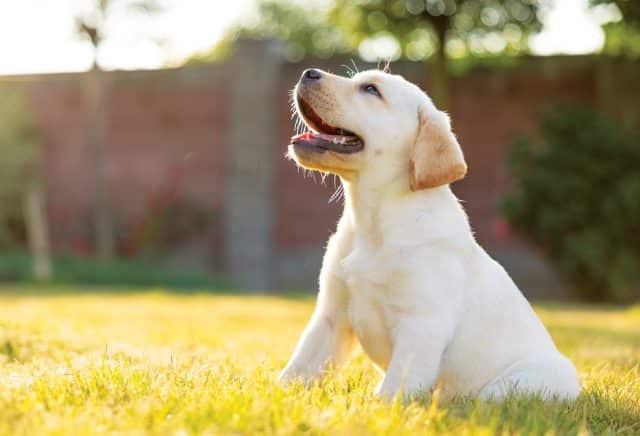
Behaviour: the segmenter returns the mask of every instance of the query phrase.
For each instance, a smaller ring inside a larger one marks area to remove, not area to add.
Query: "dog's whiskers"
[[[321,184],[326,186],[326,179],[328,175],[329,174],[325,172],[321,172],[323,173],[320,173],[321,180]]]
[[[350,60],[353,66],[356,73],[359,73],[359,70],[353,58],[350,59]]]
[[[329,199],[328,201],[328,205],[329,204],[333,202],[336,201],[342,197],[343,197],[344,192],[342,184],[340,184]],[[335,181],[335,176],[334,179]]]
[[[295,127],[296,131],[297,134],[301,134],[305,132],[306,130],[306,126],[303,121],[300,117],[297,117],[297,119],[295,123]]]
[[[340,65],[343,67],[344,67],[347,72],[347,74],[350,76],[348,77],[352,77],[356,74],[354,70],[347,65],[345,64]]]

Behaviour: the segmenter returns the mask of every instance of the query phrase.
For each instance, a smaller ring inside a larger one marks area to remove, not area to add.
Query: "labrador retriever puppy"
[[[364,71],[348,79],[315,69],[305,70],[294,91],[297,111],[310,131],[292,138],[288,153],[301,167],[339,175],[344,188],[345,206],[335,234],[329,239],[319,279],[319,292],[315,311],[281,377],[284,382],[294,379],[313,380],[345,360],[356,341],[385,375],[376,392],[389,399],[402,392],[404,399],[438,388],[443,398],[461,395],[502,400],[508,393],[539,394],[545,398],[575,399],[581,390],[575,366],[557,350],[553,340],[509,275],[476,242],[464,211],[448,185],[464,177],[467,166],[446,114],[438,110],[424,92],[399,76],[379,71]]]

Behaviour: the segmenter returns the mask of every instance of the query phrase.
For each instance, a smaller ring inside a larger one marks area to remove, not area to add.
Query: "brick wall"
[[[283,157],[294,126],[290,116],[288,93],[303,69],[312,66],[336,72],[344,71],[343,60],[306,61],[298,64],[284,63],[272,43],[245,43],[226,64],[157,71],[107,73],[107,93],[105,165],[109,195],[120,239],[125,240],[152,200],[165,191],[179,191],[215,214],[209,229],[176,247],[170,255],[187,263],[222,270],[246,288],[265,290],[284,287],[313,287],[325,241],[333,230],[341,209],[341,201],[327,203],[336,186],[330,176],[323,185],[319,176],[306,175]],[[567,100],[612,107],[612,94],[623,94],[632,112],[637,111],[632,100],[612,79],[611,64],[604,67],[594,58],[587,57],[523,59],[517,66],[506,69],[472,72],[454,80],[451,113],[453,124],[469,163],[469,176],[454,186],[469,214],[478,239],[493,255],[512,263],[512,272],[535,287],[550,289],[549,281],[537,283],[534,278],[553,275],[533,251],[514,237],[504,239],[497,204],[510,182],[503,161],[516,132],[534,133],[542,112],[550,103]],[[46,137],[46,170],[49,208],[54,246],[58,251],[90,252],[91,246],[90,214],[92,209],[84,85],[86,78],[84,73],[3,78],[27,89],[38,125]],[[393,70],[428,88],[428,78],[421,64],[401,63],[394,64]],[[625,64],[626,77],[633,77],[638,64]]]
[[[163,195],[184,195],[213,213],[222,209],[225,158],[224,149],[229,122],[226,107],[229,97],[225,82],[208,68],[197,71],[177,70],[138,72],[116,72],[107,74],[105,173],[121,251],[126,249],[127,240],[154,200]],[[47,189],[53,248],[59,252],[87,253],[91,251],[91,222],[92,198],[89,157],[85,91],[85,76],[81,74],[61,74],[7,79],[26,88],[38,127],[44,134]],[[198,236],[209,246],[211,253],[221,253],[221,230],[218,222],[216,227]]]

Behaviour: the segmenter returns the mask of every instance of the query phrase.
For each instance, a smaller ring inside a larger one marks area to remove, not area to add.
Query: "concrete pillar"
[[[226,268],[233,282],[241,288],[256,292],[265,292],[272,289],[275,276],[274,248],[275,192],[279,131],[279,77],[282,58],[279,45],[273,41],[239,41],[230,62],[233,76],[229,78],[229,87],[231,95],[229,120],[230,126],[225,152],[226,167],[223,211]]]

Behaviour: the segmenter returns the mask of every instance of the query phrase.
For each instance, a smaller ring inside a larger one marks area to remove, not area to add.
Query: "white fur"
[[[557,350],[549,334],[508,274],[475,241],[465,213],[448,185],[415,191],[409,189],[407,166],[419,126],[416,111],[420,109],[436,121],[444,116],[419,88],[397,76],[370,70],[348,79],[335,76],[326,79],[325,92],[333,100],[333,113],[321,115],[360,135],[365,141],[365,149],[352,159],[358,162],[357,168],[341,174],[345,192],[344,212],[326,250],[320,275],[320,286],[316,309],[281,377],[285,381],[298,377],[308,381],[322,375],[329,366],[337,366],[347,357],[357,339],[366,353],[385,374],[377,392],[391,398],[402,391],[407,397],[439,387],[443,396],[468,395],[500,399],[510,392],[538,393],[547,398],[575,399],[580,389],[577,372],[571,362]],[[358,92],[343,98],[345,86],[359,87],[370,80],[376,83],[384,99]],[[293,148],[290,153],[303,165]]]

